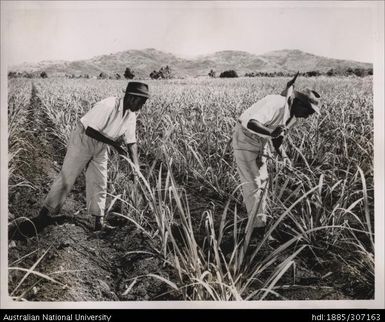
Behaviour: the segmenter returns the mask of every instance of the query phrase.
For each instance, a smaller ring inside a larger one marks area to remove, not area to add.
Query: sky
[[[282,2],[250,1],[246,2],[218,1],[151,1],[147,2],[121,1],[116,2],[90,1],[86,2],[34,1],[2,1],[2,46],[4,46],[8,65],[14,65],[26,62],[38,62],[44,60],[76,60],[133,49],[154,48],[188,58],[223,50],[239,50],[257,54],[262,54],[273,50],[288,49],[297,49],[321,56],[367,62],[373,62],[375,53],[374,43],[379,39],[376,27],[376,2]]]

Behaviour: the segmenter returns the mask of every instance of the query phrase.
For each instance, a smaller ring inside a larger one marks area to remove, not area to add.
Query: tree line
[[[135,79],[135,72],[131,68],[127,67],[122,75],[118,73],[111,74],[104,72],[100,72],[100,74],[96,76],[91,76],[88,74],[71,74],[65,73],[64,77],[72,79],[80,78],[84,78],[88,79],[92,78],[99,79],[113,79],[117,80],[125,78],[126,79]],[[9,78],[48,78],[48,75],[46,71],[40,72],[25,72],[27,71],[19,72],[11,71],[7,74]],[[176,78],[171,68],[168,65],[160,68],[158,71],[155,70],[150,73],[149,76],[151,79],[169,79]]]
[[[364,77],[369,75],[373,75],[373,68],[353,68],[355,69],[349,67],[344,69],[330,69],[327,71],[322,71],[316,70],[299,73],[300,76],[308,77],[327,76],[331,77],[332,76],[351,76]],[[292,73],[278,72],[252,72],[250,73],[245,73],[244,77],[288,77],[292,76]]]
[[[327,71],[320,71],[318,70],[303,72],[299,75],[306,77],[329,76],[353,76],[362,77],[370,75],[373,75],[373,68],[349,68],[351,67],[343,69],[330,69]],[[71,79],[78,78],[83,78],[90,79],[88,78],[103,79],[113,79],[117,80],[125,78],[126,79],[134,79],[136,75],[134,71],[131,68],[127,67],[122,75],[118,73],[113,74],[109,74],[105,72],[100,72],[100,74],[96,76],[91,76],[88,74],[65,74],[64,76]],[[168,66],[162,67],[158,70],[154,70],[148,75],[150,79],[162,80],[163,79],[171,79],[176,77],[172,69]],[[276,72],[248,72],[244,74],[244,77],[288,77],[292,76],[293,72],[285,72],[280,71]],[[48,78],[48,74],[44,71],[40,72],[14,72],[12,71],[8,73],[8,78],[17,78],[21,77],[28,78]],[[237,72],[234,70],[227,70],[220,73],[218,77],[221,78],[235,78],[239,77]],[[217,74],[215,70],[211,69],[207,75],[212,78],[216,78]]]

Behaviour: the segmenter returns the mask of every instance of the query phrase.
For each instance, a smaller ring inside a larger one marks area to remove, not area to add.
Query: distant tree
[[[212,68],[208,74],[209,77],[215,78],[216,77],[216,73]]]
[[[353,71],[356,76],[361,77],[365,76],[365,73],[364,69],[360,68],[355,68],[354,71]]]
[[[14,78],[18,77],[17,72],[12,72],[12,71],[8,73],[8,77],[10,78]]]
[[[170,67],[168,65],[165,67],[161,67],[159,71],[154,71],[150,73],[150,78],[153,79],[170,79],[174,77],[173,73]]]
[[[117,80],[121,79],[121,76],[118,72],[117,74],[116,72],[115,77]]]
[[[334,69],[329,69],[326,74],[326,75],[330,77],[331,76],[335,75],[335,73]]]
[[[305,76],[309,77],[313,77],[320,76],[320,72],[318,71],[309,71],[305,73]]]
[[[40,73],[40,77],[43,78],[47,78],[48,76],[46,72],[44,71]]]
[[[22,72],[21,77],[29,78],[33,78],[33,74],[28,72]]]
[[[239,76],[237,74],[236,71],[232,70],[229,70],[222,72],[219,77],[222,78],[235,78]]]
[[[151,79],[158,79],[160,78],[159,73],[160,72],[158,72],[154,70],[154,71],[151,72],[149,76],[150,76]]]
[[[373,75],[373,69],[371,68],[369,68],[367,72],[368,75]]]
[[[159,71],[160,75],[162,79],[171,79],[173,78],[173,74],[171,69],[168,65],[165,67],[161,67],[161,69]]]
[[[350,67],[345,70],[345,75],[349,76],[350,75],[354,74],[354,72],[352,68]]]
[[[101,72],[98,77],[98,79],[108,79],[108,75],[104,72]]]
[[[127,67],[124,73],[124,77],[127,79],[132,79],[136,76],[135,75],[131,69]]]

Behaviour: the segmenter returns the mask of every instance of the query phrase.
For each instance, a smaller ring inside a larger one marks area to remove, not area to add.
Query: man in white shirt
[[[282,140],[285,134],[296,122],[297,118],[305,118],[314,113],[320,114],[319,108],[320,102],[320,95],[312,89],[305,89],[303,92],[293,91],[289,97],[285,98],[286,91],[280,95],[269,95],[254,104],[242,113],[236,125],[233,136],[233,146],[235,159],[242,186],[241,186],[243,198],[247,210],[248,216],[252,221],[252,226],[257,237],[262,237],[267,222],[266,205],[266,201],[268,185],[267,155],[270,141],[280,155],[287,159],[286,153],[281,148]]]
[[[117,150],[119,154],[125,155],[126,151],[117,141],[122,135],[127,146],[129,156],[136,167],[135,171],[139,171],[139,165],[136,140],[136,112],[142,108],[149,96],[148,85],[140,82],[129,82],[123,98],[115,97],[109,97],[97,103],[81,118],[71,136],[61,171],[57,177],[44,201],[43,206],[38,216],[31,219],[38,231],[48,225],[56,222],[57,216],[51,216],[59,211],[78,176],[85,167],[86,171],[86,189],[87,209],[89,214],[95,216],[95,231],[113,228],[104,222],[104,218],[107,184],[107,166],[108,156],[107,149],[109,145]],[[22,233],[28,236],[33,235],[34,229],[30,222],[25,222],[18,226]]]

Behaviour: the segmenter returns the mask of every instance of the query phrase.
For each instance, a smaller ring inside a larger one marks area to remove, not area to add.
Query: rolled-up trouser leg
[[[52,213],[59,211],[78,176],[84,168],[91,157],[88,147],[84,145],[84,138],[83,140],[84,130],[80,125],[72,132],[71,136],[62,168],[59,174],[56,178],[49,192],[44,201],[43,206],[47,208]]]
[[[107,148],[103,147],[93,158],[89,163],[86,172],[86,189],[87,209],[89,214],[100,217],[104,216],[106,198],[107,184],[107,163],[108,159]]]

